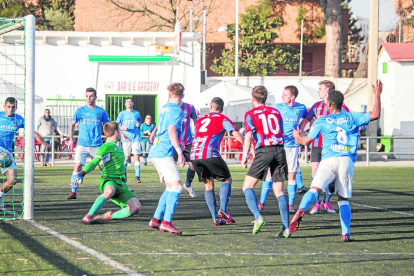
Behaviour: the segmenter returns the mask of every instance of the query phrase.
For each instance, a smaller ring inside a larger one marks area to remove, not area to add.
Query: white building
[[[35,71],[36,69],[35,92],[37,96],[36,113],[36,119],[43,115],[44,108],[51,108],[52,116],[59,118],[58,123],[64,132],[67,132],[67,127],[76,109],[85,104],[85,90],[89,87],[95,87],[98,93],[98,105],[105,108],[112,120],[116,119],[118,113],[124,109],[124,99],[128,96],[133,98],[135,103],[134,109],[140,110],[142,117],[150,113],[155,119],[157,112],[168,100],[167,86],[172,82],[181,82],[186,88],[186,99],[191,102],[195,101],[201,89],[200,60],[200,33],[182,33],[181,47],[177,47],[177,40],[174,32],[71,32],[37,31],[36,38]],[[23,32],[13,32],[2,36],[0,45],[10,52],[10,48],[20,52],[24,47],[12,47],[22,39]],[[3,79],[13,84],[15,78],[4,74]],[[180,49],[178,56],[175,52]],[[22,84],[16,83],[17,88]],[[20,113],[24,109],[19,107]]]
[[[381,132],[383,135],[396,136],[414,136],[414,114],[413,110],[414,102],[414,95],[413,91],[414,83],[414,43],[383,43],[380,50],[378,65],[378,77],[384,84],[382,96]],[[395,140],[394,143],[393,151],[398,152],[414,152],[414,139],[410,140]],[[396,158],[405,158],[414,159],[414,155],[408,156],[396,155]]]

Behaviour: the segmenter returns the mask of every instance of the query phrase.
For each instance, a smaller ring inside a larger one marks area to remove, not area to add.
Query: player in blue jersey
[[[210,106],[210,113],[200,118],[195,127],[195,136],[191,151],[191,162],[198,176],[200,182],[205,183],[205,199],[213,219],[214,226],[222,225],[227,223],[236,223],[227,209],[231,194],[231,185],[232,181],[230,172],[226,163],[222,158],[219,149],[222,140],[226,132],[234,136],[234,138],[243,144],[243,138],[229,118],[221,114],[223,112],[224,104],[223,99],[216,97],[212,99]],[[221,182],[220,193],[220,209],[218,212],[214,190],[214,179]]]
[[[160,181],[165,183],[166,189],[161,196],[155,213],[149,224],[150,229],[158,229],[163,232],[169,232],[173,234],[181,235],[182,232],[174,227],[171,222],[174,213],[179,200],[179,196],[182,190],[181,178],[178,170],[173,158],[173,154],[174,148],[178,155],[178,159],[177,163],[180,167],[184,167],[185,163],[185,159],[179,141],[182,128],[183,112],[180,106],[184,89],[183,85],[179,83],[172,83],[168,86],[169,96],[169,102],[162,107],[158,114],[159,121],[158,124],[158,133],[154,140],[153,145],[150,150],[148,157],[156,168],[160,178]]]
[[[282,93],[282,103],[275,104],[274,108],[278,110],[282,116],[284,141],[284,147],[286,154],[288,173],[288,184],[289,206],[289,212],[294,214],[294,201],[295,203],[297,185],[296,184],[296,175],[299,171],[299,164],[298,160],[299,154],[299,147],[292,135],[293,128],[297,128],[301,119],[306,115],[307,111],[306,106],[295,101],[299,93],[299,92],[296,86],[291,85],[285,87]],[[272,188],[272,182],[269,175],[268,178],[263,182],[261,195],[259,204],[258,205],[259,210],[263,209],[266,199]]]
[[[6,175],[6,180],[0,188],[0,208],[7,207],[7,205],[3,203],[3,197],[17,182],[17,167],[13,158],[12,152],[13,150],[13,145],[16,133],[18,132],[20,128],[24,128],[25,122],[24,118],[21,115],[15,114],[17,107],[17,100],[13,97],[8,97],[5,101],[4,107],[5,111],[0,113],[0,152],[2,156],[8,155],[8,158],[3,157],[4,160],[2,166],[0,166],[1,173]],[[41,143],[45,147],[47,151],[50,149],[50,145],[45,142],[39,134],[35,132],[35,139]]]
[[[82,166],[86,165],[86,158],[89,156],[94,157],[98,149],[102,144],[101,132],[102,126],[109,121],[108,115],[103,108],[96,106],[97,93],[94,88],[86,88],[86,99],[87,105],[84,106],[77,109],[72,119],[69,129],[69,150],[73,152],[74,144],[73,133],[75,124],[79,122],[79,133],[74,160],[74,170],[72,176],[76,176],[82,170]],[[77,193],[78,186],[75,182],[71,181],[71,193],[67,198],[68,200],[77,199]]]
[[[191,185],[195,175],[194,169],[190,160],[191,149],[193,140],[193,134],[191,130],[191,118],[195,125],[198,119],[197,113],[193,105],[183,102],[180,107],[183,111],[183,127],[180,139],[179,138],[179,143],[184,145],[184,149],[183,153],[185,158],[188,163],[189,168],[187,170],[185,183],[183,187],[184,187],[192,198],[196,198],[196,194],[194,190]],[[177,155],[174,151],[174,160],[177,161]]]
[[[120,125],[120,129],[123,130],[124,135],[128,138],[121,137],[122,145],[125,156],[125,175],[126,177],[126,172],[129,162],[129,158],[132,152],[134,158],[135,178],[135,183],[141,183],[140,176],[140,163],[139,154],[141,154],[141,150],[140,145],[141,138],[140,125],[142,122],[141,116],[139,111],[133,109],[134,103],[131,97],[127,97],[125,100],[125,106],[127,109],[119,113],[119,114],[116,120]]]
[[[320,118],[316,120],[307,136],[301,136],[299,130],[294,130],[293,135],[301,144],[308,145],[321,134],[323,138],[322,153],[322,159],[317,170],[310,189],[304,196],[301,202],[299,209],[290,222],[290,231],[295,232],[298,228],[307,208],[311,205],[321,191],[325,190],[330,183],[334,182],[338,197],[339,210],[342,232],[341,237],[341,241],[346,242],[352,241],[350,234],[351,214],[351,209],[349,205],[349,200],[352,196],[352,182],[354,167],[354,162],[356,161],[357,147],[359,136],[359,127],[379,118],[380,118],[380,97],[382,90],[382,84],[380,80],[377,80],[376,85],[372,85],[375,96],[375,101],[372,113],[363,113],[341,112],[344,97],[342,93],[335,90],[330,92],[326,102],[330,115]]]

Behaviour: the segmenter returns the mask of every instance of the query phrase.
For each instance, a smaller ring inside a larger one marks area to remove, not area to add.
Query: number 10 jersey
[[[245,113],[245,128],[246,134],[251,131],[252,132],[252,136],[256,144],[255,149],[263,146],[284,145],[284,139],[283,130],[282,117],[279,111],[275,108],[262,105],[252,109]]]

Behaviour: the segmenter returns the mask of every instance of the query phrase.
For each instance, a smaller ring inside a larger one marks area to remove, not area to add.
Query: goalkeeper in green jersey
[[[124,163],[125,157],[122,149],[118,147],[116,143],[121,140],[121,133],[118,122],[109,122],[104,125],[103,131],[107,138],[106,142],[100,147],[92,161],[79,173],[72,176],[71,187],[78,187],[82,182],[84,176],[94,170],[98,163],[102,161],[102,173],[99,185],[101,195],[97,198],[87,214],[82,221],[87,224],[100,223],[113,219],[122,219],[133,215],[139,211],[141,206],[137,197],[130,191],[125,183],[125,176]],[[99,210],[103,208],[109,199],[120,206],[121,210],[115,212],[111,210],[102,215],[97,215],[93,217]]]

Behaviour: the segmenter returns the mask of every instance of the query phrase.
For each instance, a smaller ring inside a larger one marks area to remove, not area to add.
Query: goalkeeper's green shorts
[[[136,198],[136,196],[129,190],[127,186],[122,180],[110,179],[101,179],[99,185],[101,194],[104,190],[107,185],[108,185],[112,186],[115,190],[115,194],[114,195],[111,199],[112,202],[118,205],[122,208],[126,207],[126,204],[128,200],[132,198]]]

